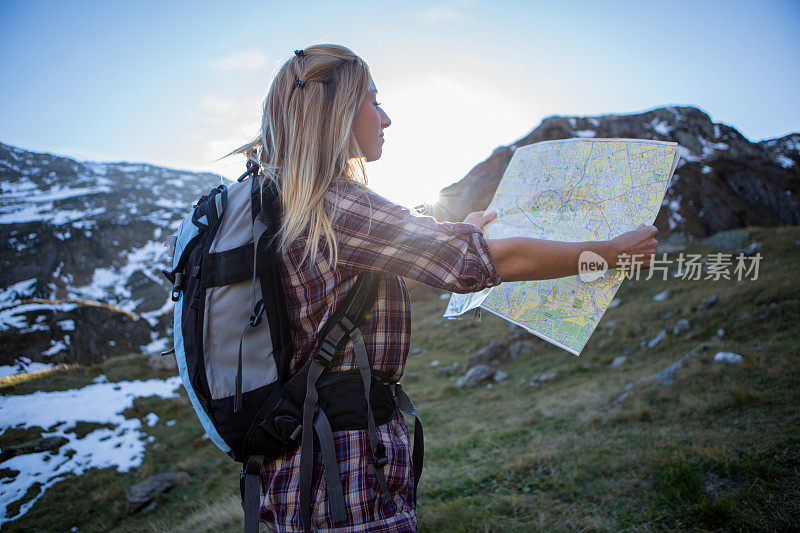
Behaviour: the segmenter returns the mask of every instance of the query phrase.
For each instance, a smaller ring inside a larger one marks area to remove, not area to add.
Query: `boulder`
[[[183,472],[170,471],[158,474],[145,479],[129,488],[126,494],[127,498],[126,509],[128,514],[132,514],[137,512],[144,508],[159,494],[167,491],[179,484],[185,484],[189,482],[189,475]]]
[[[509,356],[512,360],[516,360],[520,355],[533,352],[537,348],[537,343],[531,340],[522,340],[513,343],[509,346],[508,350]]]
[[[489,366],[496,367],[510,358],[509,350],[507,345],[503,343],[495,341],[485,346],[471,358],[467,366],[469,369],[481,364]]]
[[[652,348],[666,338],[667,334],[666,330],[661,330],[656,336],[647,343],[647,348]]]
[[[717,232],[709,237],[702,240],[702,244],[706,246],[717,248],[729,251],[739,250],[744,247],[749,239],[749,230],[740,228]]]
[[[534,388],[538,388],[541,384],[545,382],[554,380],[557,376],[557,372],[546,372],[532,379],[529,383],[529,387]]]
[[[461,372],[463,368],[463,364],[457,362],[450,365],[442,366],[438,367],[434,372],[434,376],[439,377],[446,377],[453,376]]]
[[[466,374],[457,380],[456,385],[459,388],[466,388],[474,386],[482,382],[493,378],[496,373],[496,370],[485,364],[477,364],[469,369]]]
[[[675,323],[672,329],[673,335],[677,335],[684,332],[689,330],[691,326],[689,321],[685,318],[681,318]]]
[[[616,356],[610,365],[610,368],[616,368],[627,362],[627,357],[623,356]]]
[[[717,352],[714,357],[713,360],[717,362],[734,363],[741,363],[743,360],[743,356],[739,354],[731,352]]]
[[[715,305],[719,302],[719,296],[715,294],[710,297],[703,300],[699,304],[696,309],[698,311],[702,311],[707,309]]]
[[[664,290],[653,296],[653,301],[656,302],[660,302],[664,301],[670,297],[671,293],[672,292],[668,290]]]

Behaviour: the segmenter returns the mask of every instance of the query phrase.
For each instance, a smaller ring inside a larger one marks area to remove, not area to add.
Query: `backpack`
[[[376,297],[380,278],[375,272],[360,272],[351,292],[323,326],[314,353],[294,375],[290,374],[290,363],[295,351],[281,282],[276,237],[280,221],[280,200],[273,181],[259,186],[258,166],[248,161],[248,169],[233,185],[216,187],[198,200],[169,241],[172,269],[161,271],[172,284],[174,349],[178,371],[193,407],[211,442],[243,466],[239,481],[247,532],[258,532],[261,465],[300,447],[300,512],[304,530],[312,531],[310,503],[315,433],[322,449],[326,486],[332,520],[337,524],[346,521],[346,510],[333,441],[332,431],[368,429],[376,477],[384,504],[391,500],[382,470],[388,462],[384,445],[378,441],[376,427],[389,421],[397,409],[415,417],[413,460],[414,500],[422,468],[423,444],[422,426],[416,409],[400,385],[370,367],[360,327]],[[350,340],[353,344],[358,370],[329,373],[328,369]]]

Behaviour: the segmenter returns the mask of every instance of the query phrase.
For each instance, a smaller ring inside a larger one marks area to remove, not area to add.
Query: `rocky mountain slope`
[[[54,155],[36,153],[0,144],[0,343],[0,366],[36,362],[72,362],[95,363],[114,355],[139,351],[159,351],[167,346],[171,307],[166,280],[158,273],[167,263],[163,239],[173,231],[198,196],[221,182],[215,174],[183,172],[145,164],[82,162]],[[444,189],[433,214],[443,220],[461,220],[466,213],[487,206],[515,148],[540,141],[576,137],[622,137],[678,141],[682,158],[656,222],[662,240],[703,237],[725,229],[750,225],[800,224],[800,133],[752,144],[732,127],[715,123],[699,109],[683,107],[657,109],[637,115],[589,117],[550,117],[513,145],[499,148],[461,180]]]
[[[115,354],[137,351],[155,341],[149,348],[155,350],[165,343],[157,340],[166,331],[168,283],[158,272],[168,264],[163,239],[171,233],[199,195],[220,183],[219,175],[183,172],[145,164],[82,162],[54,155],[35,153],[0,144],[0,302],[0,364],[8,364],[20,357],[56,362],[97,362]]]
[[[489,203],[514,151],[518,147],[543,141],[573,138],[631,138],[678,142],[681,159],[663,203],[664,207],[655,221],[662,238],[689,239],[707,236],[722,230],[750,225],[800,225],[800,133],[793,133],[781,138],[753,143],[732,127],[712,121],[707,114],[693,107],[667,107],[633,115],[614,115],[591,117],[548,117],[529,134],[511,145],[497,148],[488,159],[477,165],[461,180],[442,190],[439,204],[423,210],[441,219],[460,220],[471,211],[484,209]]]

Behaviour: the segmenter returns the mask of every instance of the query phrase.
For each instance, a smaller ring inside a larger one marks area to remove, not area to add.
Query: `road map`
[[[527,237],[572,242],[610,239],[644,224],[653,225],[679,158],[676,143],[634,139],[570,139],[537,143],[517,148],[486,211],[497,211],[497,219],[484,227],[485,238]],[[618,269],[610,269],[591,282],[576,276],[541,281],[509,282],[476,293],[452,295],[444,317],[456,318],[473,309],[485,309],[576,355],[582,351],[625,277]]]

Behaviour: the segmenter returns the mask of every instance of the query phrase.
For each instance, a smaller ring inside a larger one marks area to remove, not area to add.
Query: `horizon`
[[[665,107],[696,107],[718,122],[735,128],[751,142],[781,137],[800,130],[800,103],[793,92],[800,83],[800,4],[779,0],[754,5],[677,1],[668,10],[620,1],[603,3],[577,2],[561,9],[545,3],[487,5],[456,0],[432,5],[415,1],[402,8],[347,2],[334,6],[310,0],[303,8],[235,2],[226,8],[178,2],[163,6],[155,2],[105,4],[91,0],[63,5],[47,1],[7,2],[0,5],[0,69],[16,74],[0,80],[5,97],[0,103],[2,142],[24,149],[91,161],[141,163],[195,172],[212,172],[235,180],[244,170],[243,157],[214,161],[249,140],[258,130],[260,104],[277,67],[297,48],[320,42],[341,42],[369,62],[382,105],[392,119],[381,160],[366,165],[370,184],[376,191],[407,207],[433,201],[439,190],[459,180],[500,146],[507,146],[531,132],[547,117],[625,116]]]

